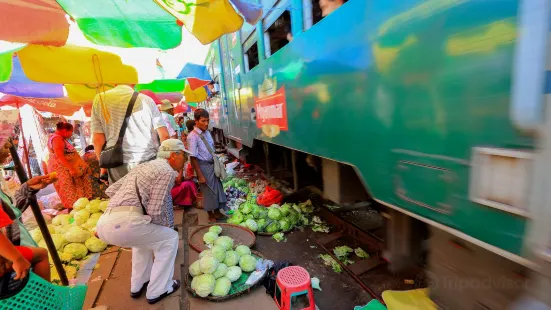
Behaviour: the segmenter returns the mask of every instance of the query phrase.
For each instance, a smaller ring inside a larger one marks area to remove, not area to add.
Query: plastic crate
[[[19,292],[11,297],[0,300],[0,310],[78,310],[82,309],[86,295],[87,285],[78,285],[71,287],[60,286],[54,285],[46,281],[35,274],[30,272],[28,281],[23,289]]]

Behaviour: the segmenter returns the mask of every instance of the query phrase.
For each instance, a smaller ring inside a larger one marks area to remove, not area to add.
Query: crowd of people
[[[173,280],[174,262],[178,248],[178,234],[174,227],[174,209],[190,207],[197,203],[198,196],[202,195],[202,206],[209,214],[210,221],[215,222],[225,214],[221,210],[226,210],[226,199],[220,178],[215,175],[214,141],[209,131],[209,113],[203,109],[196,109],[191,120],[187,115],[175,116],[173,104],[166,100],[158,107],[150,97],[143,94],[135,94],[131,86],[119,85],[109,91],[96,96],[92,109],[91,123],[92,145],[87,146],[81,156],[70,141],[73,134],[73,125],[60,121],[47,141],[48,153],[47,165],[43,166],[44,175],[32,178],[17,191],[15,205],[1,190],[0,228],[16,226],[21,212],[40,189],[53,184],[64,208],[71,209],[79,198],[109,198],[109,206],[97,223],[97,236],[109,244],[132,248],[131,297],[138,298],[145,292],[148,303],[153,304],[178,290],[181,281]],[[34,272],[46,280],[50,280],[50,268],[47,250],[21,244],[18,235],[0,234],[0,276],[8,271],[14,271],[18,278],[24,278],[32,266]],[[122,161],[119,166],[102,167],[101,153],[118,143],[122,145]],[[6,161],[9,155],[6,148],[0,150],[0,161]]]

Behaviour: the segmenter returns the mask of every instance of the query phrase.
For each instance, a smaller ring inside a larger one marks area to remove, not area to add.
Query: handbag
[[[211,155],[212,155],[214,163],[214,171],[216,176],[222,180],[226,179],[227,177],[227,173],[224,165],[219,159],[214,152],[210,145],[206,140],[204,136],[200,134],[198,134],[204,144]]]
[[[130,100],[119,134],[117,141],[114,145],[106,149],[104,144],[99,160],[100,168],[114,168],[122,166],[124,164],[123,157],[123,149],[122,145],[129,118],[131,114],[136,100],[138,96],[138,92],[134,92]]]

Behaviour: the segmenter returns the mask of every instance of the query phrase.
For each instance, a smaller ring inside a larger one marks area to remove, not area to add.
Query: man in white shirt
[[[139,94],[135,102],[132,113],[129,118],[123,141],[123,165],[119,167],[108,169],[110,185],[114,183],[123,177],[138,164],[155,159],[160,143],[169,138],[167,128],[153,99],[143,94]],[[96,95],[92,108],[91,127],[93,143],[98,160],[103,149],[115,145],[129,104],[134,91],[129,85],[119,85],[109,91]],[[103,168],[102,173],[106,172]]]

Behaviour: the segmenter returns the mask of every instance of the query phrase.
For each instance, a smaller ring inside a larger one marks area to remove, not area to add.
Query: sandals
[[[159,296],[159,297],[152,299],[148,299],[148,303],[150,304],[154,304],[160,301],[166,297],[167,297],[178,290],[180,287],[181,286],[181,282],[178,280],[173,280],[172,291],[170,292],[166,292]]]
[[[144,291],[146,290],[149,283],[149,281],[145,283],[144,283],[141,289],[137,292],[131,292],[130,294],[131,298],[138,299],[136,298],[140,298]]]

